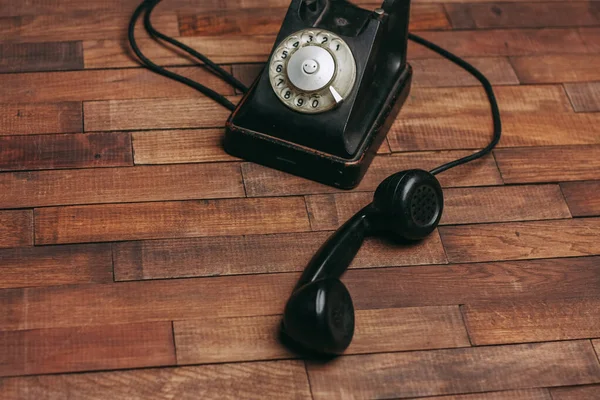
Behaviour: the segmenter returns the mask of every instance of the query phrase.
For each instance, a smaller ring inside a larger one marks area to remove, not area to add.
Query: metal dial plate
[[[320,113],[331,109],[339,105],[350,94],[356,79],[356,66],[354,57],[348,45],[337,35],[329,31],[317,29],[306,29],[294,33],[283,40],[273,53],[269,62],[269,76],[271,85],[278,98],[287,106],[296,111],[304,113]]]

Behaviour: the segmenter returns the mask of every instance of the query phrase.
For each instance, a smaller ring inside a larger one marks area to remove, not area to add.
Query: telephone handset
[[[406,60],[406,54],[410,0],[386,0],[377,10],[364,10],[345,0],[293,0],[290,6],[265,67],[230,117],[226,125],[225,146],[226,151],[239,157],[341,188],[354,188],[362,178],[409,93],[412,71]]]
[[[481,72],[467,62],[423,38],[407,32],[410,0],[384,0],[382,7],[371,12],[354,6],[344,0],[293,0],[275,44],[269,62],[250,89],[207,57],[186,45],[156,30],[150,20],[151,12],[161,0],[144,0],[136,9],[130,21],[127,35],[133,51],[146,68],[196,89],[233,112],[227,123],[225,146],[230,153],[339,187],[348,188],[357,185],[408,94],[412,72],[406,61],[406,38],[430,49],[469,72],[481,83],[489,101],[493,124],[493,137],[484,149],[425,171],[417,169],[398,172],[385,179],[377,188],[372,202],[333,233],[309,263],[287,303],[282,324],[282,336],[293,345],[318,354],[339,354],[350,344],[354,330],[354,313],[351,297],[339,278],[348,267],[366,237],[380,235],[404,241],[416,241],[424,238],[435,230],[443,212],[443,192],[436,175],[489,154],[501,138],[502,127],[499,108],[491,84]],[[207,86],[159,66],[143,54],[135,40],[135,24],[142,14],[147,33],[186,52],[204,62],[206,67],[221,78],[246,94],[238,106]]]

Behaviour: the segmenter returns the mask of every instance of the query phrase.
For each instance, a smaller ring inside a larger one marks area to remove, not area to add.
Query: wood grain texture
[[[187,86],[176,82],[143,68],[134,68],[130,69],[91,70],[48,73],[35,73],[0,75],[0,84],[3,89],[0,95],[0,102],[47,102],[80,101],[156,98],[163,98],[162,102],[168,102],[167,98],[185,97],[190,98],[203,97],[198,91]],[[188,67],[172,68],[174,72],[203,83],[222,94],[233,94],[233,89],[222,80],[201,67]],[[230,68],[225,66],[225,71]]]
[[[596,67],[600,62],[600,54],[571,54],[567,55],[554,55],[511,57],[510,61],[520,82],[524,84],[550,83],[571,82],[578,82],[600,80],[600,71]]]
[[[388,138],[393,151],[407,151],[472,148],[477,149],[487,146],[493,128],[491,114],[478,112],[464,114],[442,115],[430,114],[423,116],[410,116],[406,118],[400,117],[394,124]],[[547,112],[534,113],[520,112],[504,112],[502,116],[503,129],[501,142],[498,147],[564,146],[600,143],[600,137],[597,133],[596,127],[600,122],[600,114],[551,113]]]
[[[445,60],[438,58],[432,59],[415,59],[410,62],[413,68],[414,72],[412,84],[417,87],[453,87],[478,86],[479,82],[472,76],[457,66],[449,63]],[[477,58],[467,58],[467,61],[471,63],[485,74],[492,84],[497,85],[513,85],[520,83],[514,71],[507,58],[503,57],[489,57],[483,58],[479,57]],[[262,64],[248,64],[234,67],[233,72],[236,77],[246,85],[250,85],[262,69]]]
[[[108,285],[81,285],[65,287],[44,287],[21,289],[5,289],[0,292],[0,305],[4,311],[0,316],[0,325],[5,330],[16,330],[61,327],[211,318],[275,315],[280,314],[298,278],[298,272],[247,276],[233,276],[193,279],[160,280],[136,282],[124,282]],[[344,275],[343,280],[352,295],[356,310],[451,305],[508,300],[519,301],[546,299],[570,299],[576,292],[579,298],[600,297],[600,272],[598,268],[598,257],[539,260],[417,267],[406,267],[371,269],[352,269]]]
[[[600,398],[600,385],[591,385],[587,386],[578,386],[562,388],[555,388],[549,389],[553,400],[594,400]]]
[[[101,133],[97,134],[71,134],[14,136],[0,137],[0,171],[8,171],[77,168],[129,166],[133,164],[133,159],[130,134],[125,133]]]
[[[419,400],[552,400],[549,390],[544,388],[545,389],[528,389],[518,390],[502,391],[481,393],[445,396],[425,397],[420,397]]]
[[[505,183],[523,183],[544,182],[575,181],[600,179],[600,145],[589,145],[585,146],[568,146],[540,147],[533,151],[527,148],[501,149],[494,150],[494,155]]]
[[[0,288],[44,286],[86,283],[109,283],[113,281],[113,272],[112,257],[110,245],[99,244],[97,245],[87,245],[65,246],[16,248],[0,250]]]
[[[0,320],[3,330],[20,330],[118,324],[194,319],[247,316],[271,315],[280,314],[299,274],[256,275],[250,280],[246,276],[128,282],[112,284],[97,284],[16,289],[5,289],[0,292],[0,303],[4,311],[0,316]]]
[[[211,99],[203,97],[196,99],[192,98],[172,99],[168,100],[162,99],[149,99],[115,100],[84,102],[85,131],[105,131],[186,128],[212,128],[223,127],[231,112]],[[237,98],[230,98],[235,105]]]
[[[329,364],[308,363],[308,371],[314,398],[362,398],[366,397],[399,398],[434,395],[553,386],[564,384],[581,384],[594,383],[600,381],[600,367],[589,341],[564,342],[443,350],[437,350],[428,352],[396,353],[342,357]],[[444,372],[448,367],[454,371],[450,376]]]
[[[411,64],[414,70],[413,83],[414,87],[449,87],[472,86],[478,86],[479,82],[472,76],[454,64],[449,64],[447,60],[439,59],[421,59],[413,60]],[[512,85],[519,84],[519,79],[508,59],[503,57],[473,58],[468,57],[465,60],[473,65],[482,72],[493,85]]]
[[[494,222],[570,218],[571,215],[560,190],[556,184],[546,186],[534,186],[490,187],[471,189],[456,188],[444,190],[444,211],[440,224],[445,225]],[[307,205],[313,230],[336,229],[354,214],[373,200],[372,193],[341,193],[337,194],[307,196]]]
[[[31,15],[24,15],[1,18],[0,33],[4,40],[14,42],[47,42],[62,41],[66,38],[71,41],[106,39],[124,38],[127,32],[127,27],[133,11],[129,12],[106,10],[99,12],[95,10],[83,10],[74,12]],[[175,13],[156,13],[151,20],[156,29],[170,36],[178,36],[177,18]]]
[[[113,244],[115,280],[134,280],[202,276],[268,273],[302,271],[308,263],[313,255],[332,232],[302,233],[199,238],[129,242]],[[437,231],[425,240],[413,246],[402,246],[382,240],[368,240],[360,250],[350,268],[362,268],[425,264],[444,264],[447,260]]]
[[[17,210],[13,211],[0,211],[0,248],[18,247],[29,246],[33,244],[33,212],[30,210]]]
[[[290,195],[295,194],[316,194],[341,192],[338,189],[311,181],[289,174],[251,163],[242,163],[242,171],[246,190],[249,197]],[[463,151],[450,152],[429,152],[407,153],[401,155],[379,156],[375,157],[367,173],[355,191],[374,191],[381,181],[388,176],[401,170],[413,168],[431,169],[439,165],[471,153]],[[473,163],[455,168],[440,176],[440,181],[443,186],[448,187],[494,185],[502,185],[493,157],[486,157]]]
[[[487,304],[474,304],[462,306],[462,310],[472,344],[481,345],[533,342],[552,341],[600,337],[600,298],[571,299],[524,302],[511,302]]]
[[[127,368],[176,364],[172,327],[170,322],[124,325],[112,325],[85,327],[0,332],[0,376],[10,376]]]
[[[596,112],[600,111],[600,82],[584,82],[580,83],[568,83],[564,85],[567,93],[576,112]]]
[[[85,169],[61,171],[18,172],[0,175],[0,208],[42,207],[56,205],[134,202],[139,201],[180,200],[209,198],[221,198],[244,197],[244,190],[238,163],[228,163],[224,164],[200,164],[115,168]],[[80,184],[86,182],[85,187]]]
[[[33,43],[0,43],[0,73],[14,72],[72,70],[83,69],[83,51],[82,42],[78,41],[71,41],[67,42]]]
[[[587,219],[570,219],[550,221],[538,221],[503,223],[483,225],[446,226],[439,229],[449,262],[478,262],[496,260],[527,259],[559,257],[573,257],[600,254],[600,242],[596,239],[600,232],[600,219],[595,218]]]
[[[186,37],[180,38],[181,42],[210,58],[213,62],[222,63],[266,62],[275,38],[271,34],[251,37],[244,36],[234,37]],[[84,54],[84,63],[86,68],[110,68],[140,66],[130,54],[127,42],[123,40],[93,40],[83,42]],[[138,43],[144,54],[158,64],[164,66],[198,64],[197,60],[192,58],[186,53],[161,45],[150,39],[139,38]]]
[[[441,31],[419,31],[419,35],[462,57],[489,57],[581,53],[587,53],[593,51],[583,39],[579,31],[575,28],[512,29],[506,29],[469,30]],[[409,62],[413,59],[436,57],[435,53],[413,42],[409,42],[408,53]]]
[[[538,28],[579,26],[595,26],[600,25],[600,6],[594,2],[529,2],[474,4],[446,4],[445,7],[449,14],[450,20],[454,28],[476,28],[480,29],[493,28]]]
[[[223,8],[219,10],[209,10],[201,12],[187,13],[180,13],[178,18],[180,31],[182,36],[216,36],[239,35],[274,35],[278,33],[288,8],[289,4],[285,4],[283,7],[237,8]],[[416,4],[411,7],[410,14],[410,30],[447,29],[451,27],[442,4]],[[373,9],[382,5],[376,2],[372,2],[361,6]]]
[[[591,52],[598,52],[600,49],[600,27],[584,27],[578,29],[579,32],[584,42]]]
[[[345,353],[350,354],[442,348],[469,347],[469,341],[457,306],[437,307],[405,308],[379,310],[357,311],[356,316],[358,322],[352,343]],[[274,316],[233,318],[210,320],[174,321],[174,328],[176,345],[179,364],[186,364],[274,359],[296,357],[283,346],[278,339],[282,315]]]
[[[200,397],[204,399],[248,399],[261,397],[282,398],[298,400],[311,398],[310,390],[304,365],[301,361],[278,361],[259,363],[246,363],[158,369],[147,369],[119,372],[105,372],[97,373],[15,378],[6,378],[0,381],[0,395],[5,398],[48,400],[69,396],[77,398],[93,399],[120,398],[145,400],[162,399],[170,397],[185,400],[191,400]]]
[[[574,182],[561,184],[561,189],[564,195],[570,210],[573,216],[581,217],[586,216],[593,216],[600,215],[600,181],[591,181],[587,182]]]
[[[165,164],[210,162],[239,160],[238,158],[231,156],[225,152],[222,143],[224,135],[224,129],[193,129],[187,130],[143,131],[132,133],[134,157],[135,164]]]
[[[82,132],[83,127],[82,104],[78,102],[44,103],[15,103],[9,102],[0,105],[0,136],[7,135],[15,135],[38,134]]]
[[[303,198],[283,198],[281,199],[239,199],[119,204],[46,208],[37,209],[35,217],[36,244],[51,244],[171,238],[236,235],[306,231],[310,229]]]
[[[600,280],[600,272],[598,268],[599,257],[571,258],[483,263],[440,266],[389,268],[373,270],[355,270],[347,272],[343,279],[352,294],[354,304],[357,309],[365,309],[439,305],[466,304],[486,302],[529,301],[552,299],[571,299],[575,292],[579,298],[598,297],[600,293],[598,284]]]

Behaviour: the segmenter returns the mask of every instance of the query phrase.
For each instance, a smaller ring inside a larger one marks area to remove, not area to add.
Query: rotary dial
[[[269,76],[272,88],[279,99],[287,106],[296,111],[304,113],[319,113],[332,109],[338,105],[350,94],[356,78],[356,64],[350,48],[340,37],[331,32],[323,30],[307,29],[296,32],[284,39],[274,52],[269,63]]]

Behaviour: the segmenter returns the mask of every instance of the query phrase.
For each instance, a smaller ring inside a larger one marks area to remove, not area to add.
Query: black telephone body
[[[350,189],[359,184],[409,93],[413,71],[406,61],[410,0],[385,0],[380,8],[373,10],[362,9],[345,0],[292,0],[274,45],[268,62],[227,121],[224,145],[227,152],[235,156],[339,188]]]

